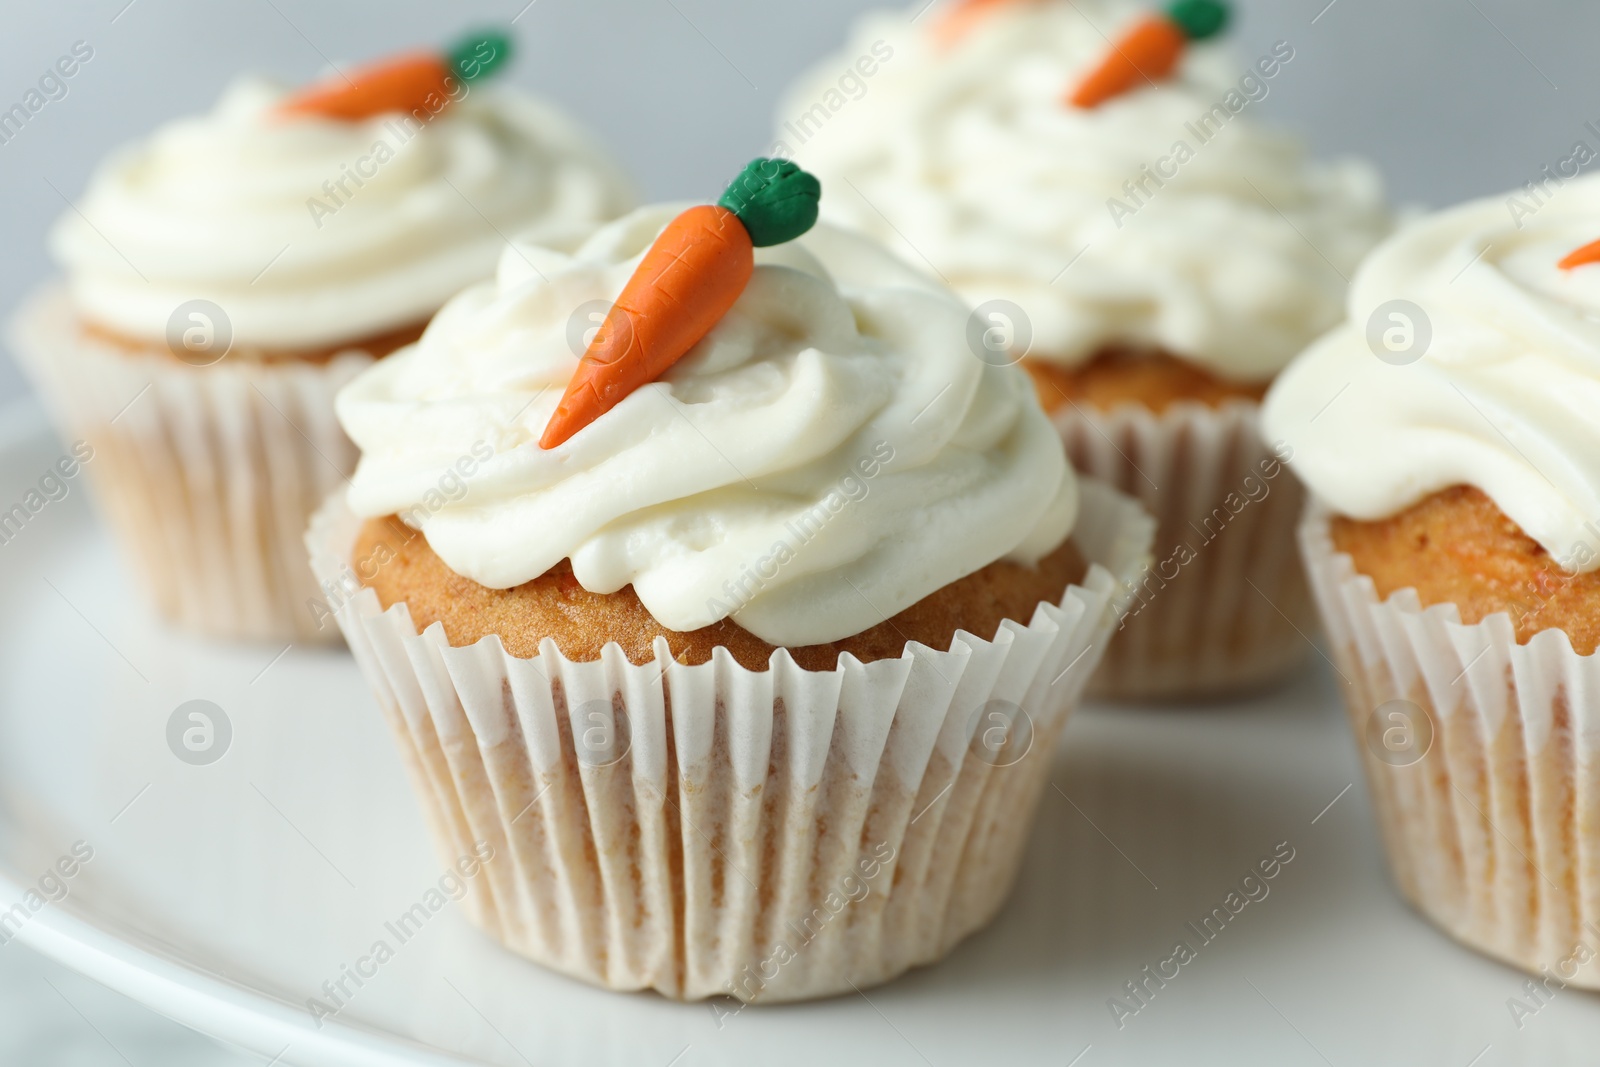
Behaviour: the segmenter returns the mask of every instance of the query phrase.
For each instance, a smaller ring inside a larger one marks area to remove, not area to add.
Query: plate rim
[[[335,1019],[316,1027],[303,1011],[274,996],[210,972],[175,955],[160,952],[91,919],[70,902],[46,904],[12,938],[53,961],[95,981],[176,1022],[216,1040],[228,1042],[283,1063],[296,1062],[309,1053],[319,1062],[352,1067],[482,1067],[483,1061],[461,1058],[389,1033]],[[7,869],[0,869],[0,892],[4,899],[20,900],[28,890]]]
[[[214,974],[176,954],[164,953],[116,932],[69,900],[45,905],[9,939],[144,1006],[199,1033],[267,1057],[315,1057],[314,1062],[353,1067],[482,1067],[483,1061],[462,1058],[394,1034],[335,1019],[316,1027],[304,1012],[270,994]],[[57,435],[38,396],[26,395],[0,405],[0,463]],[[0,864],[0,900],[21,901],[30,888],[9,868]]]

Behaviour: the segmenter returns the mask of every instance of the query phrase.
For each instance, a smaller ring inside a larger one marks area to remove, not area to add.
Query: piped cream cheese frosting
[[[397,514],[422,532],[446,566],[486,587],[508,588],[539,576],[565,558],[586,590],[610,594],[630,584],[657,621],[687,632],[728,617],[770,644],[790,647],[838,640],[869,628],[944,586],[1000,558],[1032,564],[1061,544],[1076,519],[1077,486],[1058,439],[1020,370],[979,360],[967,342],[968,309],[957,298],[863,237],[821,224],[798,241],[756,250],[754,275],[728,314],[662,378],[639,388],[557,448],[541,450],[538,440],[596,327],[678,205],[643,208],[564,248],[518,242],[503,255],[496,280],[468,289],[445,306],[417,343],[378,363],[341,391],[339,420],[363,452],[347,501],[362,516]]]
[[[147,138],[116,153],[99,168],[76,210],[65,212],[51,235],[54,254],[66,269],[73,300],[84,317],[127,336],[159,341],[176,307],[195,299],[211,300],[228,316],[234,344],[273,349],[319,348],[362,339],[425,320],[456,292],[491,275],[509,233],[586,230],[631,208],[633,195],[616,168],[574,123],[550,105],[508,88],[475,86],[435,115],[384,114],[361,122],[278,114],[288,89],[254,76],[233,81],[209,113],[164,124]]]
[[[1226,379],[1263,382],[1340,317],[1347,276],[1391,226],[1377,176],[1361,162],[1314,165],[1297,141],[1256,121],[1253,113],[1278,79],[1292,77],[1293,46],[1284,41],[1248,64],[1211,42],[1190,47],[1175,77],[1082,111],[1063,98],[1102,58],[1119,33],[1152,8],[1114,0],[1012,0],[987,6],[953,47],[941,47],[933,28],[941,10],[873,14],[860,20],[845,49],[798,82],[780,108],[779,145],[829,187],[823,217],[867,230],[908,260],[937,273],[973,304],[1005,299],[1021,309],[1031,328],[1030,357],[1076,365],[1111,344],[1162,348]]]
[[[1570,571],[1600,567],[1600,264],[1559,270],[1562,257],[1600,236],[1600,178],[1570,182],[1530,217],[1514,216],[1505,197],[1467,203],[1411,223],[1374,251],[1352,282],[1347,323],[1317,342],[1282,375],[1267,394],[1263,416],[1265,436],[1291,445],[1293,470],[1334,510],[1362,521],[1386,518],[1449,486],[1474,485]]]

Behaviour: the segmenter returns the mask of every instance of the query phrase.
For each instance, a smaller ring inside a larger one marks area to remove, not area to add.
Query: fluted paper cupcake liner
[[[1306,658],[1314,614],[1293,544],[1305,497],[1298,481],[1261,437],[1256,403],[1232,400],[1219,408],[1179,402],[1159,414],[1131,404],[1104,411],[1070,403],[1053,415],[1076,469],[1137,499],[1157,520],[1152,565],[1127,591],[1123,625],[1090,686],[1090,696],[1117,699],[1196,698],[1247,690],[1283,677]]]
[[[305,558],[303,536],[309,517],[353,469],[358,455],[336,421],[332,400],[339,389],[373,362],[369,354],[352,350],[323,363],[266,363],[227,359],[208,367],[191,367],[163,351],[129,352],[84,334],[64,287],[55,284],[33,293],[12,322],[12,346],[64,432],[87,441],[95,448],[95,460],[85,468],[96,502],[139,580],[162,615],[185,629],[216,637],[279,641],[336,640],[338,627],[315,609],[319,593]]]
[[[1600,655],[1577,655],[1563,631],[1547,629],[1520,645],[1507,613],[1464,626],[1454,604],[1423,608],[1414,590],[1401,590],[1380,603],[1374,584],[1332,545],[1329,512],[1313,503],[1300,530],[1311,583],[1344,684],[1349,716],[1364,762],[1390,864],[1403,895],[1425,916],[1465,945],[1534,973],[1546,968],[1562,982],[1600,990],[1600,966],[1579,966],[1600,952]]]
[[[832,671],[804,671],[781,649],[763,672],[744,669],[721,648],[706,665],[679,665],[659,639],[651,662],[633,666],[613,642],[595,662],[573,662],[546,639],[535,658],[513,658],[493,635],[467,647],[450,647],[440,624],[418,632],[404,603],[382,611],[375,593],[356,582],[348,560],[361,524],[337,492],[314,520],[306,540],[330,604],[397,737],[442,854],[454,857],[485,839],[499,857],[471,887],[470,918],[511,949],[570,976],[618,990],[653,989],[682,1000],[728,995],[760,1003],[823,996],[886,981],[911,967],[933,962],[995,915],[1013,883],[1060,730],[1113,630],[1115,592],[1146,560],[1151,524],[1134,503],[1102,487],[1087,484],[1075,543],[1094,566],[1057,604],[1041,603],[1027,625],[1007,620],[991,642],[960,631],[947,652],[912,643],[901,658],[865,664],[846,654]]]

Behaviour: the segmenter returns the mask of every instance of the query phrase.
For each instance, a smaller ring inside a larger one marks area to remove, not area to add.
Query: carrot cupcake
[[[1283,449],[1258,433],[1259,400],[1271,379],[1294,354],[1338,321],[1347,275],[1390,226],[1378,180],[1363,164],[1313,165],[1295,140],[1258,123],[1253,112],[1295,65],[1295,49],[1285,41],[1248,63],[1207,42],[1227,21],[1223,4],[1185,0],[1164,10],[1108,0],[971,0],[861,20],[845,51],[799,82],[782,106],[778,145],[830,185],[825,217],[867,230],[909,261],[943,278],[976,308],[970,329],[976,356],[994,363],[1022,358],[1077,467],[1139,498],[1159,520],[1153,568],[1130,589],[1125,628],[1095,683],[1103,695],[1152,698],[1217,694],[1277,678],[1305,657],[1311,608],[1292,548],[1301,489],[1282,473]]]
[[[1111,634],[1118,577],[1138,572],[1151,529],[1132,501],[1075,477],[1023,374],[971,359],[961,302],[862,237],[812,224],[818,186],[793,165],[756,160],[716,206],[641,208],[566,251],[523,244],[503,257],[498,278],[454,298],[417,343],[367,371],[339,394],[339,418],[363,452],[352,486],[330,498],[307,537],[331,606],[392,724],[445,854],[485,839],[502,858],[473,887],[473,919],[516,952],[591,983],[688,999],[790,1000],[849,991],[938,959],[997,912],[1011,886],[1063,721]]]
[[[1600,180],[1589,177],[1519,218],[1514,199],[1492,198],[1454,208],[1407,226],[1374,253],[1353,281],[1348,323],[1315,344],[1279,378],[1265,400],[1265,432],[1293,445],[1293,466],[1315,496],[1300,536],[1335,657],[1393,868],[1403,894],[1426,916],[1470,947],[1562,982],[1600,989],[1600,968],[1584,965],[1600,951],[1600,799],[1594,769],[1600,758],[1600,657],[1600,423],[1600,245],[1586,247],[1600,232]]]
[[[14,347],[65,429],[94,443],[97,459],[89,470],[101,507],[161,613],[188,629],[218,636],[285,641],[333,635],[306,607],[316,594],[300,542],[310,512],[354,467],[355,453],[333,416],[333,395],[372,361],[417,338],[427,320],[453,293],[491,274],[507,233],[523,230],[552,237],[614,217],[630,205],[618,172],[571,121],[544,103],[480,80],[508,55],[509,41],[491,36],[466,41],[447,57],[419,54],[345,73],[296,93],[254,77],[235,80],[209,114],[170,123],[107,160],[52,233],[52,248],[67,277],[32,295],[13,324]]]

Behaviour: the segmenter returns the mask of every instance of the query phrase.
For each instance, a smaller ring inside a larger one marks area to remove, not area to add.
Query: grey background
[[[299,80],[318,74],[327,60],[363,59],[398,48],[447,39],[467,26],[514,18],[522,54],[509,77],[562,103],[604,137],[650,198],[709,196],[741,163],[771,143],[775,108],[784,85],[813,58],[840,47],[849,20],[872,3],[861,0],[534,0],[357,3],[322,0],[120,0],[47,4],[8,1],[0,42],[0,109],[15,103],[49,65],[81,39],[96,55],[15,139],[0,146],[0,313],[52,269],[41,244],[49,223],[82,191],[93,166],[112,146],[137,137],[170,117],[207,108],[229,78],[244,66]],[[1600,32],[1600,5],[1576,0],[1318,0],[1241,0],[1234,42],[1243,57],[1255,57],[1280,38],[1294,45],[1297,56],[1257,111],[1299,131],[1322,153],[1366,153],[1382,167],[1398,200],[1438,205],[1523,184],[1585,137],[1600,149],[1584,122],[1600,119],[1600,70],[1591,53]],[[0,362],[0,404],[27,389],[8,359]]]
[[[857,0],[536,0],[356,3],[327,0],[149,0],[27,4],[7,0],[0,28],[0,110],[14,103],[79,39],[94,47],[94,57],[15,139],[0,146],[0,314],[52,269],[43,250],[44,233],[107,150],[176,115],[205,109],[239,68],[258,68],[289,79],[309,79],[329,60],[363,59],[402,47],[448,39],[467,26],[515,18],[521,54],[510,79],[559,102],[601,134],[650,198],[710,196],[724,177],[771,142],[777,100],[788,80],[817,55],[839,48],[851,17],[873,4]],[[1322,154],[1362,153],[1377,161],[1398,201],[1437,205],[1520,186],[1569,153],[1579,138],[1600,149],[1586,122],[1600,123],[1600,67],[1592,57],[1600,32],[1600,5],[1587,0],[1298,0],[1240,0],[1235,42],[1242,58],[1255,57],[1281,38],[1295,46],[1296,57],[1257,113],[1296,129]],[[19,1064],[245,1063],[12,945],[0,951],[0,1061]],[[0,411],[28,390],[9,360],[0,360]]]

